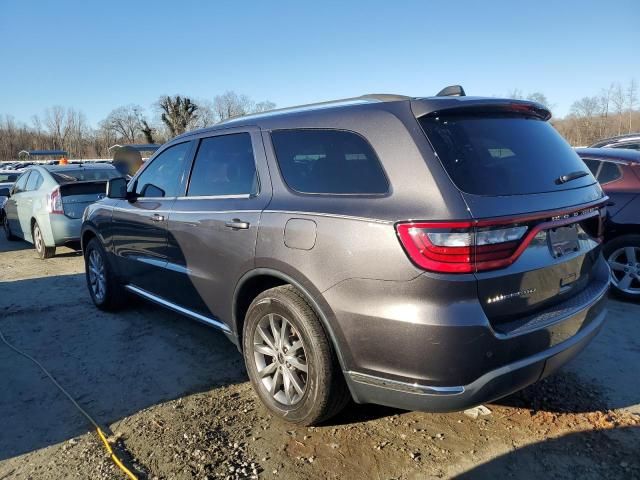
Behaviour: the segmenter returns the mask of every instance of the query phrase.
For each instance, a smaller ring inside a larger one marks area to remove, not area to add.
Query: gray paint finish
[[[464,195],[454,186],[414,116],[450,108],[514,103],[508,100],[462,98],[412,99],[390,97],[387,101],[365,100],[351,104],[273,113],[242,118],[176,138],[156,153],[176,143],[230,133],[250,132],[260,184],[259,195],[242,197],[155,199],[155,208],[166,213],[164,244],[150,226],[119,219],[135,214],[143,200],[105,200],[90,206],[85,214],[83,242],[97,234],[107,249],[123,283],[139,287],[136,278],[144,272],[161,283],[151,293],[199,315],[222,322],[238,345],[247,303],[246,292],[256,295],[262,285],[290,283],[304,294],[325,325],[355,400],[439,411],[448,401],[421,395],[418,402],[411,393],[397,390],[401,384],[412,384],[445,395],[471,391],[448,405],[460,408],[503,395],[537,380],[545,369],[546,358],[555,357],[554,366],[561,364],[563,347],[553,340],[563,335],[576,339],[564,344],[568,353],[576,354],[598,330],[604,316],[603,292],[607,289],[608,273],[597,242],[585,240],[580,251],[555,262],[544,245],[545,232],[512,265],[486,273],[447,274],[424,271],[410,260],[397,237],[395,223],[413,220],[471,220],[490,217],[506,217],[578,207],[603,198],[598,185],[549,194],[484,197]],[[391,187],[387,195],[340,195],[302,194],[291,191],[283,180],[270,137],[272,130],[291,129],[340,129],[354,132],[366,138],[377,154]],[[485,298],[532,286],[541,293],[489,308]],[[562,295],[557,295],[562,277],[571,274],[583,279]],[[140,258],[160,255],[160,263],[151,266]],[[247,229],[227,228],[228,222],[246,222]],[[510,364],[522,366],[520,373],[512,376]]]

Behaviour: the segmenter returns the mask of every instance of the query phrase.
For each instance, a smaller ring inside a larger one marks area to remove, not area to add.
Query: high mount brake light
[[[509,265],[513,255],[529,227],[523,225],[478,227],[474,222],[448,222],[420,223],[402,223],[397,225],[397,231],[403,246],[414,263],[423,268],[432,271],[450,273],[467,273],[498,268]]]
[[[48,200],[48,209],[49,213],[54,214],[64,214],[61,195],[59,188],[55,188],[51,193]]]

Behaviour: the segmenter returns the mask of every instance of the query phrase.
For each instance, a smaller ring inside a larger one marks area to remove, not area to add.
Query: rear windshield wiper
[[[576,171],[563,175],[562,175],[555,180],[556,185],[557,184],[563,184],[582,177],[589,175],[589,173],[585,171]]]

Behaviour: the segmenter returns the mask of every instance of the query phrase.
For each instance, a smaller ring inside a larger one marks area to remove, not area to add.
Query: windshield
[[[62,184],[74,182],[91,181],[106,181],[113,178],[123,177],[118,171],[118,170],[112,167],[107,168],[73,169],[58,171],[54,171],[50,172],[53,177],[58,183]]]
[[[419,121],[448,174],[459,189],[467,193],[482,195],[505,195],[538,193],[570,189],[592,184],[596,181],[591,174],[562,183],[559,177],[578,172],[590,172],[586,166],[570,146],[550,124],[540,119],[511,114],[485,114],[481,115],[451,115],[421,117]]]

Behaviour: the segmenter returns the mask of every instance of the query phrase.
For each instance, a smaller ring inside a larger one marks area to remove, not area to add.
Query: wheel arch
[[[244,274],[238,282],[234,291],[232,309],[232,332],[238,347],[242,351],[242,332],[245,314],[254,298],[264,291],[277,286],[289,284],[296,288],[306,299],[320,319],[323,327],[327,333],[332,346],[342,369],[345,370],[345,364],[341,344],[328,317],[333,315],[328,305],[321,307],[316,297],[299,281],[289,275],[277,270],[269,268],[257,268]],[[321,295],[318,291],[315,295]]]
[[[99,238],[99,237],[96,231],[90,226],[86,225],[87,226],[83,226],[81,233],[81,248],[83,252],[86,248],[86,246],[91,239],[95,238]]]

